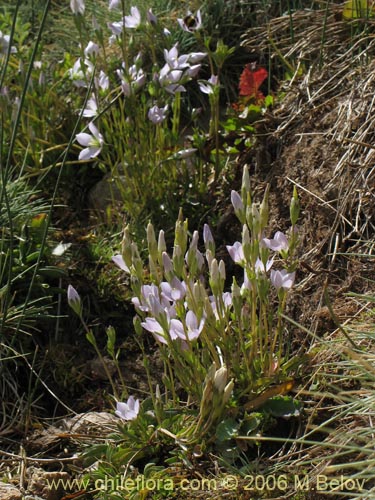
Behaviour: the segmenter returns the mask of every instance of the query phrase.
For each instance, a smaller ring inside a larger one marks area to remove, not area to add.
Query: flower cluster
[[[151,222],[147,228],[147,237],[149,256],[150,283],[144,283],[144,268],[136,245],[131,239],[128,228],[125,229],[121,253],[113,257],[114,263],[121,269],[130,274],[135,295],[132,300],[138,315],[137,332],[145,331],[151,333],[159,344],[168,363],[171,357],[175,360],[176,376],[187,392],[201,398],[206,373],[212,365],[225,366],[229,376],[242,391],[252,381],[255,373],[260,377],[275,375],[282,367],[283,353],[283,324],[281,318],[287,294],[294,284],[296,262],[293,257],[297,241],[297,232],[293,223],[289,236],[278,230],[271,239],[264,236],[268,215],[268,189],[260,206],[251,202],[248,173],[245,168],[241,195],[233,190],[231,197],[235,211],[243,225],[242,240],[226,247],[231,258],[244,269],[243,283],[239,287],[234,277],[231,289],[227,289],[227,273],[225,264],[215,256],[215,242],[209,226],[205,224],[203,230],[203,247],[199,242],[199,234],[194,230],[189,243],[187,223],[180,217],[176,223],[174,246],[172,256],[167,251],[162,229],[157,240]],[[272,286],[276,290],[279,301],[276,315],[272,312],[269,297]],[[291,207],[291,218],[294,222],[298,216],[299,206],[296,192],[294,192]],[[196,375],[199,386],[193,386],[189,374],[193,371]]]
[[[158,126],[167,119],[170,111],[175,112],[173,102],[178,94],[186,91],[186,84],[198,76],[203,61],[207,56],[207,52],[192,52],[188,54],[179,54],[177,42],[170,49],[164,49],[164,64],[159,68],[159,61],[154,58],[152,70],[146,70],[143,65],[141,52],[131,61],[122,61],[120,67],[107,74],[101,69],[96,69],[96,64],[99,59],[100,49],[99,45],[90,40],[85,48],[81,49],[81,55],[67,73],[76,88],[88,88],[93,81],[94,91],[85,108],[81,112],[83,117],[97,120],[100,110],[108,106],[108,96],[111,95],[110,88],[110,81],[118,87],[118,81],[124,97],[134,99],[143,88],[148,95],[142,102],[147,102],[148,108],[145,115],[151,123]],[[149,9],[144,20],[138,6],[132,6],[129,14],[116,21],[109,23],[108,28],[110,32],[109,43],[119,45],[124,56],[123,40],[128,33],[137,30],[154,30],[154,35],[162,33],[166,40],[170,33],[167,29],[160,30],[157,17]],[[96,158],[101,152],[104,142],[101,135],[92,131],[91,139],[86,132],[76,135],[77,142],[87,148],[78,156],[81,161]],[[191,12],[183,19],[178,19],[179,26],[185,31],[193,32],[202,28],[202,18],[199,10],[195,15]],[[203,93],[211,94],[219,85],[217,76],[213,75],[208,81],[199,81],[199,87]],[[85,5],[83,0],[71,0],[71,9],[75,15],[83,16],[85,11]],[[117,0],[110,0],[108,9],[115,10],[121,7],[122,3]],[[102,96],[106,102],[101,105],[98,98]],[[132,108],[127,106],[128,113]]]

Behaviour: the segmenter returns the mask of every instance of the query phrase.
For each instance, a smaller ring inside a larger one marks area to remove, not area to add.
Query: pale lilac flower
[[[170,323],[170,336],[172,340],[178,338],[184,341],[188,340],[190,341],[194,340],[198,338],[203,328],[205,321],[203,317],[199,324],[196,316],[193,311],[187,311],[185,322],[187,331],[186,332],[182,322],[176,319],[172,319]]]
[[[166,62],[170,69],[184,69],[189,66],[188,60],[189,56],[190,55],[186,55],[178,56],[178,44],[176,43],[170,50],[164,49],[164,58]]]
[[[109,86],[109,79],[107,75],[105,74],[103,70],[100,70],[99,77],[96,79],[95,84],[96,82],[96,87],[101,89],[102,90],[108,90]]]
[[[158,286],[153,284],[149,285],[141,285],[141,295],[140,299],[137,297],[132,298],[132,302],[137,309],[144,312],[148,312],[152,313],[156,317],[165,317],[166,314],[169,317],[174,317],[176,313],[174,307],[170,305],[169,300],[162,294],[160,295]]]
[[[162,259],[164,270],[165,273],[169,273],[173,272],[173,263],[171,259],[168,254],[164,251],[162,254]]]
[[[273,265],[274,257],[271,257],[273,258],[267,260],[266,264],[264,264],[262,260],[258,257],[255,263],[255,271],[258,273],[265,273],[269,271]]]
[[[273,239],[264,238],[261,240],[264,245],[268,248],[274,251],[279,251],[288,250],[289,246],[287,237],[281,231],[277,231],[275,234]]]
[[[284,288],[285,289],[290,289],[293,285],[295,278],[295,272],[288,273],[287,270],[284,269],[280,271],[278,270],[271,270],[271,274],[270,276],[271,282],[276,289]]]
[[[99,51],[99,46],[95,43],[91,41],[89,41],[89,42],[85,49],[84,48],[84,53],[85,57],[89,57],[91,55],[98,55]]]
[[[204,224],[203,231],[203,239],[206,249],[213,248],[211,247],[215,248],[215,244],[213,236],[209,226],[207,225],[209,224]]]
[[[76,135],[76,138],[80,145],[85,146],[85,149],[82,150],[79,155],[79,160],[86,160],[97,157],[100,153],[104,143],[104,138],[92,121],[88,127],[92,134],[92,135],[83,132]]]
[[[9,47],[10,40],[10,36],[8,35],[3,35],[2,31],[0,29],[0,55],[4,55],[7,54]],[[17,51],[16,47],[12,46],[10,50],[11,53],[16,53]]]
[[[110,28],[112,32],[114,37],[116,37],[120,36],[123,30],[124,26],[124,20],[116,22],[108,23],[108,27]],[[116,39],[111,37],[110,40],[111,43]]]
[[[201,91],[202,92],[206,94],[213,94],[215,90],[215,87],[219,84],[217,75],[211,75],[211,76],[207,82],[198,82],[199,87]]]
[[[96,116],[98,111],[98,108],[96,99],[94,94],[92,94],[92,97],[88,100],[86,104],[86,108],[83,111],[82,116],[87,118],[91,118]]]
[[[140,24],[141,22],[141,17],[140,12],[138,8],[133,6],[132,8],[131,6],[131,15],[127,16],[124,17],[124,23],[126,28],[136,29]]]
[[[241,243],[237,241],[231,246],[226,246],[227,249],[229,254],[234,262],[239,264],[243,264],[245,260],[242,244]]]
[[[87,87],[87,82],[94,69],[93,64],[89,60],[85,59],[84,61],[84,65],[82,66],[80,57],[74,64],[72,68],[68,70],[68,74],[76,87]],[[83,71],[83,68],[85,68],[86,72]]]
[[[183,19],[177,19],[178,23],[183,30],[189,32],[193,32],[201,28],[202,26],[202,22],[201,13],[199,9],[194,17],[191,11],[188,11],[187,16]]]
[[[184,298],[186,294],[186,286],[185,282],[181,282],[177,277],[173,277],[170,283],[166,282],[162,282],[160,285],[162,297],[164,297],[170,301],[173,302],[180,300]]]
[[[187,329],[187,337],[190,341],[195,339],[199,337],[200,334],[203,329],[205,321],[205,319],[203,316],[202,318],[199,324],[198,325],[198,320],[194,312],[192,311],[188,311],[186,315],[185,321]]]
[[[137,416],[139,412],[140,406],[140,402],[131,395],[126,402],[117,402],[115,414],[117,416],[124,420],[134,420]]]
[[[244,207],[242,199],[240,195],[236,191],[232,190],[231,193],[231,201],[235,211],[237,212],[238,211],[240,212],[244,210]]]
[[[224,307],[224,312],[226,313],[232,306],[232,296],[231,292],[223,292],[222,297],[222,304]],[[217,320],[221,319],[220,318],[218,309],[222,306],[218,306],[218,302],[216,297],[214,296],[210,296],[209,299],[212,310]]]
[[[112,10],[120,7],[121,5],[121,0],[110,0],[109,3],[109,10]]]
[[[155,124],[159,124],[163,122],[166,118],[167,117],[168,105],[164,106],[163,108],[159,107],[155,104],[153,107],[149,109],[148,113],[148,117],[151,122]]]
[[[84,0],[71,0],[70,3],[70,7],[74,15],[79,14],[83,15],[85,10],[85,5]]]
[[[125,272],[130,273],[130,270],[126,264],[121,254],[116,254],[118,255],[114,255],[111,260],[115,263],[115,265]]]
[[[146,81],[146,76],[143,70],[137,68],[136,64],[133,64],[129,69],[125,75],[123,70],[116,70],[117,74],[121,81],[121,87],[123,92],[125,96],[130,97],[132,90],[136,91],[144,85]]]
[[[153,334],[154,338],[158,341],[163,344],[168,344],[168,343],[164,336],[164,331],[162,327],[159,323],[155,318],[146,318],[144,322],[141,323],[141,326],[146,330]],[[176,334],[175,339],[178,338]]]
[[[82,306],[81,299],[77,291],[73,286],[69,284],[68,286],[67,293],[68,304],[78,316],[81,316],[82,312]]]

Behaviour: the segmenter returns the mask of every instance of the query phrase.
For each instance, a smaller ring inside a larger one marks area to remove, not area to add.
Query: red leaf
[[[257,69],[253,69],[251,64],[247,64],[240,77],[239,88],[239,95],[241,96],[254,97],[258,99],[264,99],[263,94],[258,89],[267,77],[268,73],[266,69],[261,67]]]

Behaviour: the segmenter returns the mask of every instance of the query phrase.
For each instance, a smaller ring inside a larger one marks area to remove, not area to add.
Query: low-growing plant
[[[290,206],[291,226],[287,235],[277,230],[273,238],[265,237],[268,221],[268,187],[259,205],[252,198],[249,175],[245,167],[241,192],[232,191],[231,198],[235,213],[243,227],[242,241],[227,247],[230,256],[243,270],[243,281],[241,285],[227,275],[224,261],[216,258],[214,237],[206,224],[203,233],[205,255],[200,251],[198,231],[190,233],[181,213],[176,223],[173,255],[167,252],[164,231],[160,231],[157,240],[152,223],[147,226],[148,267],[146,272],[136,244],[131,239],[129,228],[125,228],[121,253],[113,257],[114,263],[129,276],[134,296],[132,300],[137,312],[134,322],[136,340],[142,348],[151,396],[141,403],[131,395],[126,402],[118,401],[116,413],[126,424],[120,427],[120,433],[110,446],[113,462],[119,466],[143,459],[151,461],[163,451],[172,461],[188,464],[193,452],[199,455],[214,449],[225,461],[235,463],[245,452],[238,447],[238,437],[264,432],[274,418],[298,416],[301,406],[288,395],[304,362],[303,354],[292,354],[288,339],[284,317],[288,294],[294,283],[297,264],[296,251],[298,243],[297,221],[299,213],[299,200],[295,189]],[[155,383],[143,345],[145,332],[152,335],[157,343],[163,364],[162,387]],[[81,298],[72,287],[67,297],[71,306],[82,318]],[[117,358],[114,348],[115,334],[112,329],[107,333],[112,357]],[[95,456],[98,450],[91,450],[88,455]],[[88,340],[96,345],[89,333]]]

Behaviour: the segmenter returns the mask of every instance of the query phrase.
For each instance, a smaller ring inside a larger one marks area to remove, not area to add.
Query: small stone
[[[1,500],[22,500],[22,495],[20,491],[14,486],[10,484],[0,482],[0,496]]]

